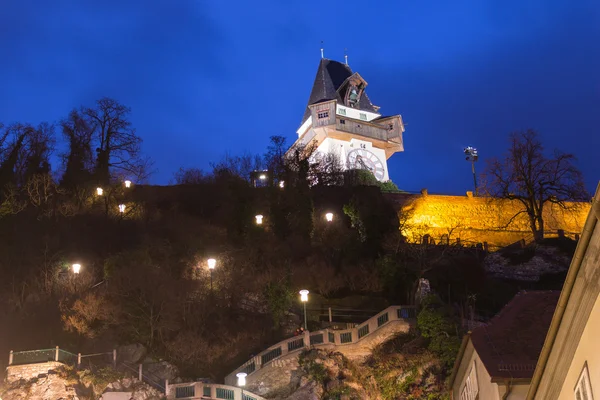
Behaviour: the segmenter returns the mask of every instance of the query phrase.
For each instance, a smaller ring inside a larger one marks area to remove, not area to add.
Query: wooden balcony
[[[336,118],[336,130],[339,131],[350,133],[372,139],[388,142],[392,142],[398,144],[402,144],[400,132],[395,132],[399,129],[394,129],[390,130],[385,126],[365,121],[360,121],[344,118]]]

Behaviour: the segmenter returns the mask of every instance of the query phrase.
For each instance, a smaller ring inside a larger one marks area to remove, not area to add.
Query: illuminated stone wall
[[[527,215],[522,212],[523,206],[518,201],[473,197],[469,192],[464,196],[430,195],[424,189],[420,195],[398,194],[388,194],[388,198],[395,204],[399,214],[400,228],[405,236],[411,241],[419,242],[424,235],[430,235],[436,243],[446,240],[444,234],[452,244],[458,239],[466,245],[487,242],[492,248],[506,246],[522,239],[532,238]],[[590,203],[569,203],[567,209],[563,209],[556,205],[548,205],[544,212],[544,216],[546,236],[557,236],[557,230],[563,230],[568,237],[573,237],[581,232],[590,208]]]

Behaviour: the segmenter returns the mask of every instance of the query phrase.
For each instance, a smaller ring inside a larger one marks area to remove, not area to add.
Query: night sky
[[[154,160],[156,171],[150,182],[167,184],[180,166],[208,169],[226,153],[263,153],[270,135],[285,135],[291,145],[303,114],[320,58],[320,41],[324,41],[325,57],[342,61],[347,47],[350,66],[368,81],[367,93],[383,114],[401,114],[406,125],[404,153],[398,153],[389,160],[390,175],[400,188],[414,192],[426,187],[432,193],[463,193],[473,187],[470,168],[461,151],[467,144],[478,147],[481,158],[478,169],[485,165],[485,158],[503,153],[509,132],[531,128],[538,130],[547,148],[556,148],[576,154],[591,192],[600,178],[600,0],[412,1],[273,1],[131,0],[61,1],[0,0],[0,122],[58,121],[79,105],[89,105],[102,96],[112,97],[131,107],[133,124],[144,141],[143,151]]]

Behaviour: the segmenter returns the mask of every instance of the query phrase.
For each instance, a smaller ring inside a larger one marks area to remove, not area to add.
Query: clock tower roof
[[[346,64],[324,58],[322,58],[319,65],[308,102],[302,121],[303,124],[311,114],[309,106],[316,103],[327,100],[337,100],[340,105],[344,103],[345,90],[338,90],[348,81],[350,77],[354,75],[350,67]],[[365,91],[361,89],[359,101],[356,108],[364,111],[377,112],[378,108],[373,105],[369,99]]]

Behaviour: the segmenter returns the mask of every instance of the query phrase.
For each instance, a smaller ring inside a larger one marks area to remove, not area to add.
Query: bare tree
[[[544,223],[543,212],[546,205],[555,204],[567,209],[567,202],[589,200],[589,195],[585,188],[581,172],[573,165],[576,160],[574,155],[555,150],[551,156],[547,157],[544,153],[543,146],[536,132],[531,129],[524,132],[517,132],[510,135],[510,146],[504,159],[494,159],[490,160],[484,173],[484,191],[490,196],[519,201],[524,208],[513,216],[512,220],[521,214],[526,214],[529,220],[530,228],[536,241],[544,238]]]
[[[262,160],[260,156],[247,153],[240,156],[232,156],[227,152],[224,157],[216,164],[211,164],[213,171],[213,175],[217,176],[222,175],[231,175],[236,176],[250,182],[251,175],[253,172],[262,168]]]
[[[286,148],[285,144],[286,140],[284,136],[270,136],[270,143],[267,148],[267,152],[264,156],[265,165],[267,169],[271,172],[272,176],[278,180],[281,180],[285,174],[285,154]]]
[[[132,127],[129,119],[130,109],[113,99],[105,97],[97,101],[95,108],[85,108],[81,111],[86,116],[88,125],[92,130],[97,145],[96,172],[99,183],[109,183],[111,170],[115,170],[138,176],[143,172],[144,162],[139,158],[140,152],[141,139]]]
[[[209,178],[201,169],[195,168],[186,168],[180,167],[180,169],[174,173],[174,177],[175,183],[179,185],[188,184],[201,184],[206,182]]]
[[[69,147],[68,153],[63,155],[63,159],[64,173],[62,177],[61,184],[69,188],[74,188],[89,181],[91,177],[93,167],[92,138],[93,132],[85,118],[79,111],[73,109],[66,120],[61,121],[63,135],[68,143]]]

